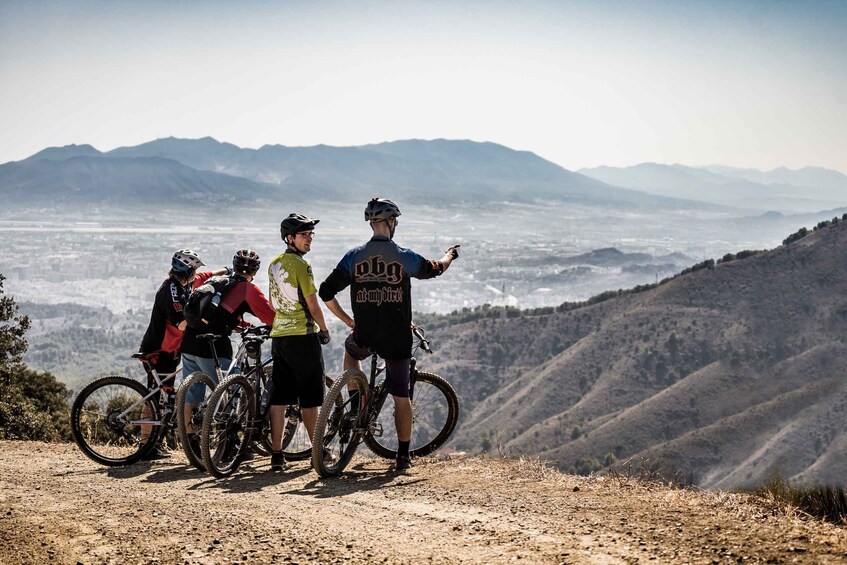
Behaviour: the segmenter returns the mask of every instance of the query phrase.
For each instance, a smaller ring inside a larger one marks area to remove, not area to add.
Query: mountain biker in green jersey
[[[344,369],[360,368],[360,361],[375,352],[386,361],[386,381],[395,403],[395,423],[398,439],[396,470],[403,471],[411,466],[409,451],[413,419],[410,392],[410,370],[413,338],[412,331],[411,278],[426,279],[442,275],[458,255],[458,245],[450,246],[440,260],[428,260],[413,251],[399,246],[393,240],[400,210],[392,201],[374,197],[365,208],[365,220],[369,222],[374,236],[365,244],[348,251],[320,287],[320,297],[334,314],[353,330],[345,341]],[[353,319],[348,315],[334,296],[349,285]],[[358,406],[354,399],[350,405]]]
[[[286,251],[273,259],[269,266],[269,290],[271,306],[276,310],[271,332],[273,364],[273,390],[270,401],[272,436],[271,466],[273,470],[284,470],[285,462],[281,446],[287,405],[299,404],[304,424],[312,440],[318,413],[324,397],[324,365],[321,346],[331,340],[318,299],[311,266],[304,257],[311,249],[315,227],[319,221],[293,212],[281,222],[280,234],[287,247]]]

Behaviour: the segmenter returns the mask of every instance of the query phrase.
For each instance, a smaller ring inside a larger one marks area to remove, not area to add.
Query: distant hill
[[[717,204],[765,211],[772,210],[795,213],[810,212],[847,205],[847,176],[827,169],[809,168],[793,171],[783,168],[768,172],[717,166],[697,168],[680,165],[667,165],[652,163],[645,163],[626,168],[600,167],[579,170],[580,173],[607,183],[669,197],[696,199]]]
[[[200,205],[216,205],[246,200],[251,201],[268,197],[279,191],[243,178],[193,169],[173,160],[155,157],[135,158],[112,158],[101,156],[79,156],[74,148],[66,151],[44,151],[27,160],[0,165],[0,195],[7,204],[53,206],[57,204],[90,205],[122,205],[145,204],[164,206],[174,203],[194,203]]]
[[[51,160],[63,160],[75,157],[95,157],[104,155],[101,152],[90,145],[85,144],[83,145],[70,145],[62,147],[53,147],[47,148],[27,158],[26,161]]]
[[[769,171],[762,171],[754,169],[746,169],[716,165],[703,167],[704,170],[727,177],[741,179],[761,184],[778,184],[798,186],[814,187],[833,190],[841,194],[847,193],[847,176],[837,171],[818,167],[807,167],[796,170],[792,170],[784,167],[777,168]]]
[[[55,191],[64,199],[82,200],[108,195],[111,203],[133,198],[134,191],[108,189],[119,179],[132,188],[148,187],[152,195],[167,193],[180,200],[201,201],[209,196],[235,202],[246,192],[272,194],[291,200],[319,199],[360,201],[376,195],[389,195],[408,202],[429,202],[440,205],[463,202],[562,200],[609,207],[648,207],[652,209],[700,209],[704,204],[659,196],[611,185],[566,170],[529,152],[516,151],[497,144],[446,140],[410,140],[355,147],[288,147],[277,145],[248,150],[207,137],[195,140],[169,138],[101,153],[88,145],[46,149],[23,161],[0,165],[0,194],[10,197],[13,204],[22,204]]]
[[[643,292],[622,295],[575,309],[568,305],[531,312],[485,308],[460,312],[446,318],[428,320],[439,352],[426,366],[450,377],[468,409],[455,439],[456,448],[540,455],[567,471],[589,472],[634,458],[705,487],[757,486],[775,474],[807,483],[843,484],[847,466],[844,449],[847,444],[847,342],[847,221],[811,232],[799,241],[741,259],[701,267]]]

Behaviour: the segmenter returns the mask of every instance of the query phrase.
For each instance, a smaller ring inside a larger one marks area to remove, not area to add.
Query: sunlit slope
[[[455,447],[543,455],[567,470],[586,472],[633,457],[678,473],[681,478],[706,486],[756,485],[776,473],[806,481],[842,482],[847,470],[844,453],[847,414],[847,303],[847,226],[843,222],[814,232],[798,242],[761,254],[684,274],[658,287],[566,312],[502,316],[452,324],[439,329],[440,340],[449,340],[441,352],[440,370],[452,375],[469,408],[457,433]]]

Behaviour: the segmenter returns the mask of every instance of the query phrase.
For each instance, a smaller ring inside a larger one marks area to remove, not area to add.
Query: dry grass
[[[839,487],[820,485],[803,488],[794,486],[780,477],[773,477],[752,494],[761,502],[780,514],[795,516],[799,515],[817,518],[839,525],[847,525],[847,498],[843,487]]]
[[[690,485],[681,479],[681,474],[676,471],[668,471],[654,464],[647,459],[640,459],[631,458],[613,466],[606,474],[609,478],[617,483],[621,488],[632,488],[637,487],[648,490],[657,488],[670,489],[686,488]]]

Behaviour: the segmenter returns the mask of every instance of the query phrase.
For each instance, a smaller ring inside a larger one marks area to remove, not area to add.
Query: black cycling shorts
[[[410,394],[410,380],[411,358],[404,359],[385,359],[386,371],[386,381],[389,393],[397,397],[409,398]],[[352,357],[360,361],[369,357],[374,353],[373,349],[361,345],[356,341],[354,333],[350,333],[345,341],[345,351]]]
[[[272,377],[274,388],[270,401],[271,405],[284,405],[299,404],[301,408],[321,407],[324,397],[324,365],[321,347],[317,334],[310,335],[276,337],[272,339],[273,372]]]

